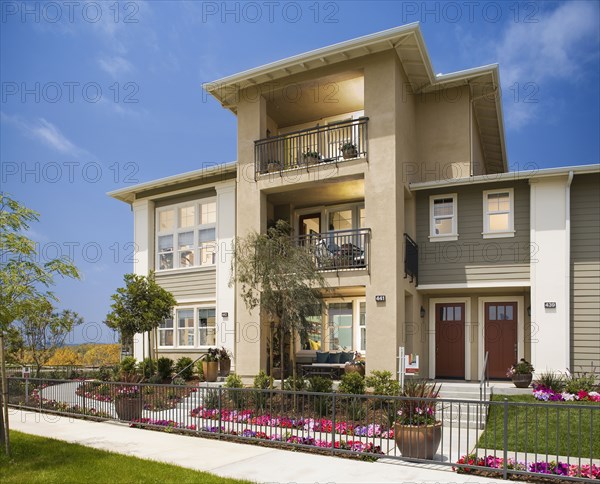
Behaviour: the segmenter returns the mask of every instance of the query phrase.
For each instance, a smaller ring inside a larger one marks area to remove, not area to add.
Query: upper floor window
[[[198,201],[182,203],[157,209],[156,215],[157,249],[157,258],[156,265],[159,270],[163,270],[210,265],[215,264],[216,234],[216,202],[214,198],[209,198]]]
[[[499,190],[491,190],[483,192],[483,238],[506,237],[513,237],[515,232],[514,229],[514,196],[513,189],[503,189]]]
[[[444,195],[430,196],[430,241],[450,241],[458,239],[457,222],[457,194],[448,194]]]

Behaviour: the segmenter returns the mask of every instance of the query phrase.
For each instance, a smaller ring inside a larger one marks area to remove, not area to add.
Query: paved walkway
[[[12,408],[10,412],[10,424],[12,429],[31,434],[48,437],[124,454],[173,464],[198,470],[207,471],[220,476],[247,479],[258,482],[279,483],[397,483],[401,482],[422,483],[499,483],[498,479],[493,479],[457,474],[441,466],[429,466],[413,465],[389,459],[382,459],[374,463],[257,446],[133,428],[114,422],[92,422],[49,414],[22,411]]]

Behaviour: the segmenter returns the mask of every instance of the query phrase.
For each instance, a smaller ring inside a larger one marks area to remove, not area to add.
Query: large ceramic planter
[[[394,423],[394,438],[397,446],[403,457],[419,459],[432,459],[436,452],[440,444],[442,432],[442,423],[438,422],[433,425],[418,426],[406,425]]]
[[[218,361],[219,365],[219,376],[222,377],[226,377],[229,375],[231,367],[231,360],[229,359],[226,360],[222,359]]]
[[[140,419],[142,415],[142,408],[143,410],[142,400],[141,396],[131,398],[120,398],[116,399],[114,403],[116,412],[119,419],[125,421],[129,421],[133,420]]]
[[[515,374],[512,376],[512,380],[514,384],[517,388],[528,388],[531,383],[532,379],[532,373],[528,373],[524,374]]]
[[[358,373],[362,376],[364,377],[365,375],[365,367],[366,366],[362,365],[347,364],[344,368],[345,373]]]
[[[203,372],[205,381],[210,382],[216,382],[219,371],[219,361],[202,361],[203,368]]]

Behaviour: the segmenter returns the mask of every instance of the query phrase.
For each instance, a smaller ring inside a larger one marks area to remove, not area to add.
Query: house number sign
[[[552,308],[556,308],[557,307],[556,302],[545,302],[544,304],[544,308],[548,309]]]
[[[376,295],[375,297],[375,301],[378,302],[385,302],[386,300],[386,296],[384,295]]]

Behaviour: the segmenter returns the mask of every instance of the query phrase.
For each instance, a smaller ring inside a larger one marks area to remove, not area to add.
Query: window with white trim
[[[164,320],[159,324],[158,331],[158,346],[161,348],[195,348],[212,347],[216,346],[217,342],[216,309],[214,306],[194,306],[190,307],[179,307],[174,310],[174,318],[169,318]]]
[[[457,194],[447,194],[445,195],[436,195],[430,197],[430,241],[449,241],[458,239],[457,220]]]
[[[156,259],[156,266],[158,271],[211,265],[215,265],[216,247],[216,201],[213,197],[205,199],[158,208],[156,212]]]
[[[507,189],[483,191],[483,238],[506,237],[514,237],[514,192],[512,188]]]

